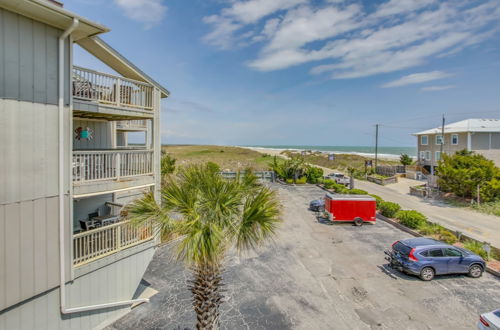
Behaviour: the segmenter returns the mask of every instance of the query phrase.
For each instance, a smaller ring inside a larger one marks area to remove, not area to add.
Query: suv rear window
[[[408,256],[411,250],[411,248],[407,246],[400,242],[398,242],[393,246],[393,250],[399,253],[404,256]]]
[[[442,257],[444,256],[443,253],[442,249],[433,249],[429,250],[429,256],[432,257]]]

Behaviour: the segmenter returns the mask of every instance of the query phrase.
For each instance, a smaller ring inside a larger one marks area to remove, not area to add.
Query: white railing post
[[[116,83],[116,98],[115,96],[116,105],[119,106],[121,102],[121,79],[119,78],[117,78]]]
[[[116,154],[115,163],[115,176],[117,180],[120,179],[121,173],[121,154],[119,153]]]

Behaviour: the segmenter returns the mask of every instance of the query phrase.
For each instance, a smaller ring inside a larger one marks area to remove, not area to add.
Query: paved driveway
[[[438,277],[432,282],[423,282],[416,278],[386,268],[383,251],[396,240],[410,236],[381,221],[375,224],[356,227],[349,225],[330,225],[319,223],[312,212],[307,210],[308,201],[323,196],[323,191],[315,187],[292,187],[276,186],[284,205],[283,223],[276,240],[258,253],[240,257],[233,256],[228,259],[225,277],[227,293],[221,323],[221,329],[469,329],[474,328],[479,314],[500,307],[500,280],[488,274],[479,279],[474,279],[464,276],[452,276]],[[175,265],[171,260],[168,249],[164,248],[158,251],[144,278],[159,292],[148,304],[143,304],[115,323],[109,329],[194,329],[195,320],[190,301],[190,294],[185,284],[189,276],[180,265]]]

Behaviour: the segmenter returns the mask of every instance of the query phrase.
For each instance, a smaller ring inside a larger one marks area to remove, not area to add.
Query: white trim
[[[420,144],[423,145],[428,145],[428,139],[429,141],[428,136],[429,135],[421,135],[420,138]],[[425,137],[426,139],[426,143],[423,143],[423,138]]]
[[[442,145],[440,144],[444,145],[444,136],[441,134],[436,134],[435,137],[435,145]],[[441,137],[441,143],[438,143],[438,137]]]
[[[426,152],[425,150],[425,160],[426,160],[430,161],[431,159],[431,152],[427,150]]]
[[[99,192],[89,193],[77,195],[74,195],[73,198],[76,199],[80,198],[96,196],[101,195],[114,193],[118,192],[129,191],[143,188],[150,187],[156,185],[153,183],[149,183],[151,184],[148,184],[137,186],[112,190],[105,191]]]
[[[472,143],[471,132],[468,132],[467,135],[467,151],[471,151],[472,149],[471,144],[472,146]]]
[[[425,151],[420,151],[420,160],[424,160],[425,162]]]

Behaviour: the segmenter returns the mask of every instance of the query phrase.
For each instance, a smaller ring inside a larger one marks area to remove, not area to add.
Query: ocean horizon
[[[375,146],[325,146],[303,145],[245,145],[244,147],[251,147],[273,149],[305,150],[319,151],[326,153],[346,153],[357,154],[367,156],[374,156],[375,152]],[[391,157],[398,157],[402,154],[406,154],[412,157],[417,157],[417,152],[416,147],[396,147],[378,146],[378,152],[379,156],[384,157],[384,156]]]

